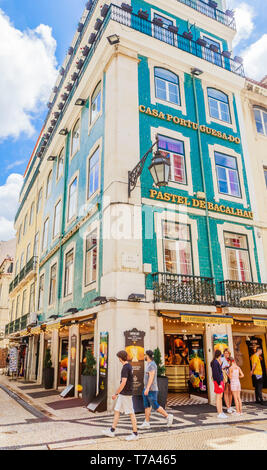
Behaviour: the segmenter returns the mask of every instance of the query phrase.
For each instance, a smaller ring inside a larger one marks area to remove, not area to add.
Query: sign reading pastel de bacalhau
[[[150,188],[149,198],[159,200],[164,202],[173,203],[178,205],[182,205],[189,206],[200,209],[206,209],[206,208],[210,211],[219,212],[219,213],[231,215],[239,217],[243,217],[249,219],[253,219],[253,212],[242,209],[227,206],[223,204],[219,204],[199,199],[194,198],[190,199],[187,197],[182,196],[166,192],[158,191]]]

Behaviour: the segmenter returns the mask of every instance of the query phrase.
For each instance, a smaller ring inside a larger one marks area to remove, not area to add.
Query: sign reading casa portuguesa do
[[[248,218],[249,219],[253,219],[253,212],[227,206],[220,204],[209,202],[202,199],[196,199],[194,198],[190,199],[187,197],[176,195],[171,193],[158,191],[153,189],[149,189],[150,193],[149,197],[152,199],[155,199],[167,202],[189,206],[196,208],[203,209],[208,209],[208,210],[235,216]]]
[[[199,125],[199,124],[189,120],[158,111],[157,109],[152,109],[144,105],[140,105],[138,110],[142,113],[147,114],[160,119],[179,125],[196,130],[199,128],[200,132],[214,136],[224,140],[238,144],[241,142],[239,137],[234,137],[233,135],[229,135],[220,131],[211,128],[204,125]]]

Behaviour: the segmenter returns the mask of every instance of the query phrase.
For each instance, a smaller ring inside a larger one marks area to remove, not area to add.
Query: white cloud
[[[246,49],[242,52],[242,56],[244,59],[244,64],[245,68],[246,76],[260,81],[267,73],[266,61],[267,53],[267,34],[264,34],[260,39],[253,43]]]
[[[30,136],[34,133],[34,128],[32,120],[43,108],[48,99],[52,87],[55,82],[57,76],[55,52],[56,50],[56,42],[52,35],[52,30],[49,26],[41,24],[36,29],[32,30],[20,31],[13,26],[10,20],[0,8],[0,88],[2,91],[0,95],[0,138],[17,137],[23,132]]]
[[[235,2],[231,2],[235,10],[235,17],[237,29],[237,33],[235,37],[233,43],[234,48],[243,40],[247,40],[251,35],[254,29],[254,19],[256,14],[252,6],[246,3]]]
[[[8,171],[16,167],[26,163],[28,161],[25,159],[21,160],[17,160],[12,163],[10,163],[10,164],[6,166],[6,170]]]
[[[13,173],[9,175],[4,185],[0,186],[0,240],[5,241],[10,239],[14,237],[15,233],[13,224],[14,219],[18,206],[19,195],[21,187],[22,187],[23,179],[22,175]]]

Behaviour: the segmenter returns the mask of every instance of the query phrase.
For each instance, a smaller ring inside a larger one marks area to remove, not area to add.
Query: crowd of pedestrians
[[[228,414],[242,415],[241,385],[239,380],[245,376],[242,371],[231,354],[227,347],[222,355],[221,350],[216,350],[214,357],[211,363],[212,375],[216,397],[216,406],[218,415],[218,419],[226,419],[228,415],[223,412],[223,397]],[[110,428],[102,431],[103,435],[110,437],[115,437],[117,427],[121,413],[129,414],[132,425],[132,433],[125,439],[129,441],[138,439],[137,422],[133,405],[133,371],[126,351],[122,350],[116,354],[122,366],[121,373],[121,380],[116,392],[112,397],[115,402],[113,425]],[[145,421],[141,424],[140,429],[150,429],[150,417],[152,409],[165,418],[166,426],[169,427],[173,424],[173,415],[166,412],[164,408],[158,404],[157,366],[153,358],[153,352],[149,349],[145,354],[145,367],[143,397],[143,401],[145,413]],[[255,388],[256,402],[264,405],[262,396],[263,378],[263,373],[260,358],[263,350],[258,346],[255,353],[251,358],[252,367],[251,372],[253,383]],[[235,406],[235,410],[233,409],[232,404],[233,399]]]

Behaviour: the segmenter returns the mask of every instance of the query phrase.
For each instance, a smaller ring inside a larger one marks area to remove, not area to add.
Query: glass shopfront
[[[165,334],[165,356],[166,374],[169,379],[169,392],[185,392],[190,394],[202,396],[207,399],[207,391],[206,368],[203,339],[203,334]]]

